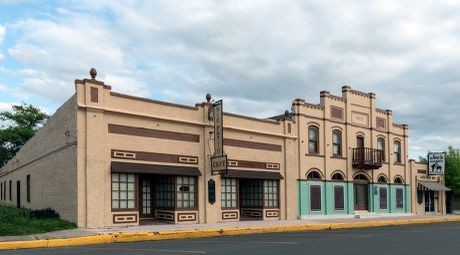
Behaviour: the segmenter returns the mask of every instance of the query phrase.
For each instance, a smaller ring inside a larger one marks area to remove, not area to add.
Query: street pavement
[[[128,243],[117,243],[102,245],[94,245],[70,247],[33,249],[0,252],[0,254],[61,255],[71,254],[102,255],[110,254],[115,255],[139,255],[147,254],[151,255],[162,254],[200,254],[241,255],[248,254],[255,255],[262,254],[266,255],[279,254],[287,255],[296,254],[316,254],[327,255],[346,254],[361,255],[400,254],[435,255],[439,254],[446,255],[455,255],[460,254],[460,223],[439,223],[437,224],[410,225],[376,228],[349,229],[308,232],[299,232],[264,234],[193,239]]]

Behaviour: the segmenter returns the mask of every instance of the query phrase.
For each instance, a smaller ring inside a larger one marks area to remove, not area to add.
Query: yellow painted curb
[[[112,241],[111,235],[98,235],[94,236],[91,236],[79,237],[60,239],[52,239],[48,240],[48,247],[53,247],[72,246],[85,245],[98,244],[111,243]]]
[[[306,225],[279,226],[231,228],[217,229],[193,230],[173,231],[151,232],[116,233],[72,238],[43,240],[23,241],[0,242],[0,250],[56,247],[101,244],[127,242],[151,241],[211,237],[266,233],[295,232],[302,231],[315,231],[341,229],[360,228],[391,226],[401,225],[420,224],[447,222],[460,222],[460,216],[456,217],[442,217],[419,219],[407,219],[372,221],[357,222],[337,223],[325,223]]]
[[[48,243],[48,240],[34,240],[30,241],[20,241],[4,242],[0,242],[0,250],[6,250],[19,249],[38,248],[42,248],[47,247]]]

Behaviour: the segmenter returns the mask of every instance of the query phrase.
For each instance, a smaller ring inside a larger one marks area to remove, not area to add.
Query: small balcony
[[[378,169],[382,166],[383,156],[383,151],[371,148],[353,148],[352,151],[352,164],[353,168],[362,169]]]

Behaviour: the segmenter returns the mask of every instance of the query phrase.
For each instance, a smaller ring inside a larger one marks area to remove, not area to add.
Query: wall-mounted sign
[[[223,104],[221,99],[213,104],[213,109],[214,131],[214,156],[222,156],[223,154]]]
[[[219,156],[211,157],[211,170],[212,174],[218,174],[225,173],[227,170],[227,155],[222,155],[224,156]]]
[[[444,175],[445,169],[445,159],[446,153],[444,152],[429,152],[428,155],[428,174],[431,175]]]

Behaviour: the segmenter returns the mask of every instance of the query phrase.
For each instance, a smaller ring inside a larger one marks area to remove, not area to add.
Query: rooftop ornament
[[[95,80],[96,76],[97,76],[97,72],[95,68],[91,68],[90,73],[92,79]]]

